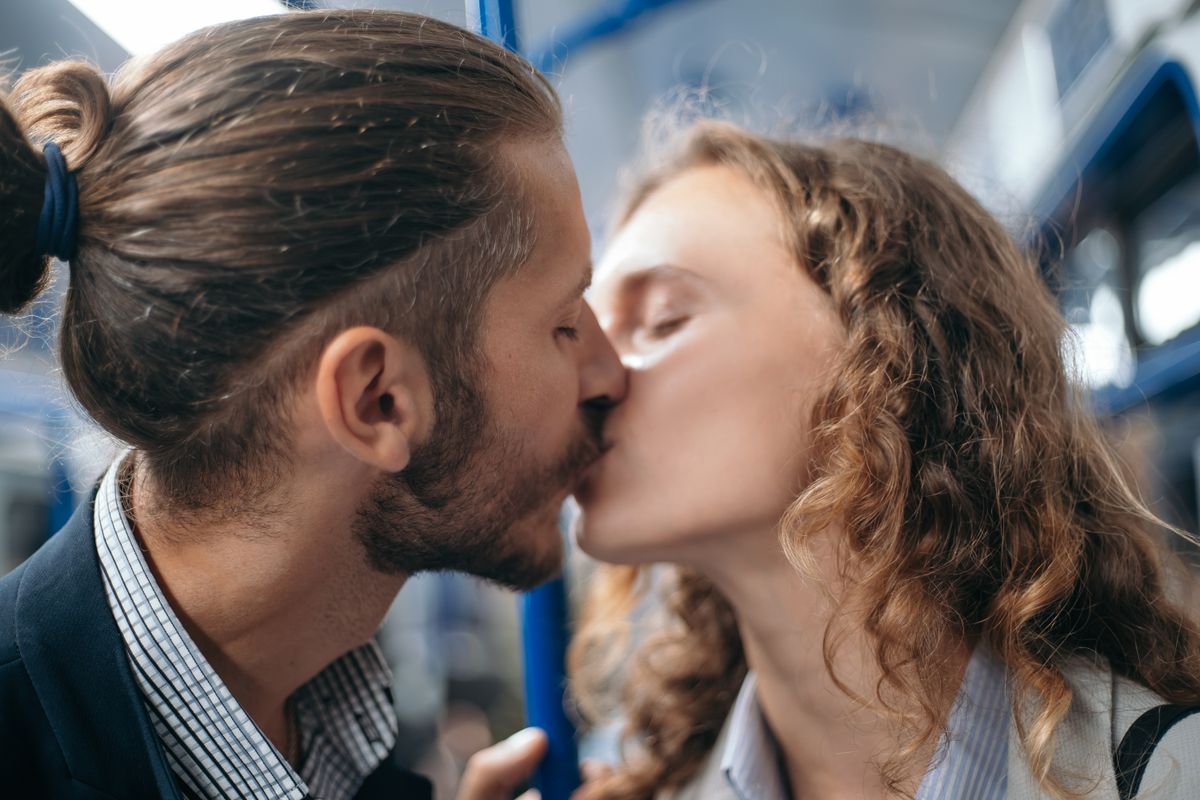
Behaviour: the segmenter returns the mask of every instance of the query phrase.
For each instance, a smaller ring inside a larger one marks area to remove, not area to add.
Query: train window
[[[1112,33],[1105,4],[1097,0],[1066,0],[1048,23],[1047,32],[1051,42],[1056,82],[1060,98],[1065,96],[1097,57],[1112,42]]]
[[[46,487],[42,485],[26,486],[24,493],[12,492],[6,505],[6,519],[0,522],[4,537],[5,551],[0,558],[0,574],[10,571],[35,552],[46,539],[50,513]],[[0,482],[7,482],[4,477],[0,477]],[[5,487],[14,489],[19,487]]]
[[[1091,231],[1067,256],[1064,266],[1065,280],[1060,292],[1060,302],[1071,331],[1075,350],[1070,360],[1076,365],[1079,377],[1087,386],[1098,387],[1113,384],[1125,387],[1132,381],[1135,367],[1133,351],[1127,335],[1126,305],[1123,296],[1125,291],[1121,277],[1121,247],[1119,241],[1108,229],[1101,227]]]
[[[0,395],[0,577],[16,567],[45,541],[49,528],[51,497],[51,477],[48,469],[49,451],[44,439],[32,430],[29,417],[6,413],[3,403],[4,397]],[[0,380],[10,376],[0,374]]]
[[[1200,324],[1200,172],[1191,175],[1149,206],[1134,220],[1131,229],[1134,244],[1137,278],[1135,284],[1135,318],[1139,334],[1149,346],[1159,345]]]
[[[68,283],[66,266],[56,259],[52,264],[52,276],[49,287],[32,305],[21,318],[0,317],[0,354],[4,354],[6,361],[27,360],[31,359],[45,363],[51,362],[56,340],[56,324],[65,295],[65,287]]]

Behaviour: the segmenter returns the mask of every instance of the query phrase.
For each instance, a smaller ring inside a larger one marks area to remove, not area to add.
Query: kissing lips
[[[588,493],[588,486],[595,477],[595,475],[598,470],[598,466],[605,456],[615,445],[611,442],[605,442],[599,448],[595,457],[587,467],[581,474],[574,488],[572,493],[576,498],[582,502],[583,496]]]

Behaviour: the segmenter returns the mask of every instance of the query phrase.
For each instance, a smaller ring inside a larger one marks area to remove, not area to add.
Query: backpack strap
[[[1167,704],[1154,707],[1143,713],[1127,730],[1113,756],[1118,793],[1121,800],[1131,800],[1139,790],[1144,773],[1158,743],[1177,722],[1200,711],[1200,705],[1178,705]]]

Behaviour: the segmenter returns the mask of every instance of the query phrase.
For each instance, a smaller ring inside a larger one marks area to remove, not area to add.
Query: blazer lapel
[[[124,646],[107,602],[94,543],[92,516],[94,494],[27,564],[16,598],[16,637],[31,680],[60,745],[72,777],[92,787],[122,798],[181,798],[131,672]]]
[[[1076,660],[1063,669],[1073,692],[1072,704],[1056,734],[1057,747],[1054,755],[1052,771],[1068,788],[1086,796],[1091,800],[1117,800],[1118,796],[1112,759],[1113,743],[1113,678],[1109,669]],[[1017,733],[1017,724],[1010,726],[1008,753],[1007,790],[1009,800],[1050,800],[1051,796],[1040,788],[1032,772]],[[1026,715],[1026,724],[1031,723],[1032,715]]]

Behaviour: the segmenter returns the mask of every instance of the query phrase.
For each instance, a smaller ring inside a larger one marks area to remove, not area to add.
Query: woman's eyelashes
[[[655,340],[667,338],[681,329],[689,321],[690,317],[685,314],[675,314],[666,318],[662,318],[649,322],[645,327],[647,336]]]
[[[659,347],[683,330],[704,311],[704,299],[698,291],[678,280],[666,281],[642,280],[625,287],[602,310],[602,327],[615,345],[637,351]]]
[[[635,323],[631,338],[634,346],[640,349],[648,349],[657,347],[669,341],[685,327],[694,316],[693,312],[673,307],[652,310]]]

